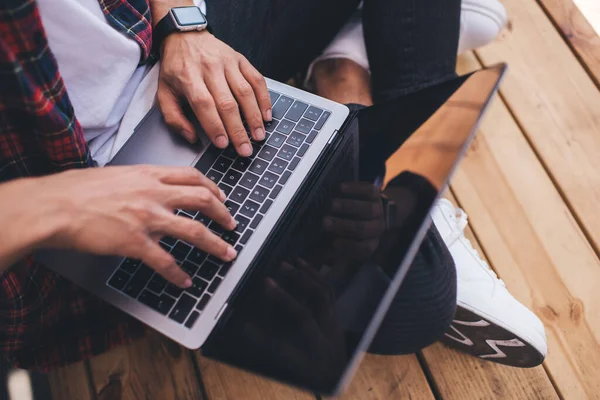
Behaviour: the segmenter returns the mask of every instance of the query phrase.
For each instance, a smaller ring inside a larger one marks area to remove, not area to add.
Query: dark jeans
[[[373,97],[377,103],[448,79],[454,76],[458,43],[460,8],[460,0],[365,0],[363,12],[364,31],[372,75]],[[208,18],[216,35],[242,54],[266,76],[281,81],[285,81],[306,69],[309,64],[327,45],[356,10],[359,0],[207,0]],[[452,258],[436,229],[431,227],[371,347],[372,352],[391,354],[412,353],[440,339],[451,323],[456,304],[456,272]]]

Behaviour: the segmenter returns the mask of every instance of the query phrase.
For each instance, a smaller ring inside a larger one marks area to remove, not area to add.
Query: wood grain
[[[98,356],[91,360],[91,369],[94,388],[97,400],[154,399],[203,399],[199,383],[196,376],[190,353],[186,350],[158,333],[149,332],[147,337],[133,344],[115,349],[108,353]]]
[[[596,251],[600,251],[600,221],[597,217],[600,200],[600,109],[600,92],[535,0],[504,0],[511,23],[511,30],[503,34],[499,40],[481,49],[477,53],[486,65],[507,61],[511,69],[501,89],[509,107],[530,142],[573,210],[575,216],[589,236]]]
[[[520,130],[501,101],[496,101],[490,109],[478,137],[458,171],[452,185],[458,200],[470,215],[471,226],[495,269],[505,281],[512,294],[541,317],[546,327],[550,351],[545,365],[565,399],[595,398],[600,397],[600,381],[596,380],[600,364],[600,291],[596,288],[600,278],[600,261]],[[480,67],[473,57],[464,57],[459,67],[462,72]],[[595,196],[589,190],[586,196]]]
[[[62,400],[90,400],[94,399],[91,392],[88,377],[85,368],[84,362],[79,362],[68,366],[51,371],[48,375],[52,397],[53,399]]]
[[[597,85],[600,87],[600,31],[596,31],[577,5],[571,0],[538,0],[547,13],[558,27],[564,37],[571,46],[573,50],[584,64]],[[600,27],[600,14],[598,14],[599,24]]]
[[[426,400],[433,400],[434,396],[418,361],[415,355],[393,356],[366,355],[348,389],[339,399],[344,400],[386,400],[390,399],[399,400],[403,399]]]
[[[236,400],[243,399],[278,400],[282,399],[289,400],[315,400],[314,395],[285,385],[241,370],[201,356],[200,352],[195,352],[200,371],[207,395],[210,400]]]

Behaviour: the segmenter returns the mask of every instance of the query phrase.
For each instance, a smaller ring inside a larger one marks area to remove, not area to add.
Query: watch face
[[[172,9],[173,14],[178,24],[182,26],[203,25],[207,22],[204,16],[198,7],[194,6],[190,6],[188,7],[178,7]]]

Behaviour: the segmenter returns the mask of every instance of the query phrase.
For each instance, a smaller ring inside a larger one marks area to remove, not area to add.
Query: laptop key
[[[219,183],[218,186],[225,194],[227,197],[232,192],[233,188],[230,186],[224,183]]]
[[[242,204],[247,197],[249,195],[250,191],[242,187],[238,186],[234,190],[230,198],[234,201],[238,203]]]
[[[255,217],[252,221],[250,225],[250,228],[255,229],[257,228],[263,217],[261,214],[259,214],[255,216]],[[242,244],[244,244],[243,242]]]
[[[187,255],[191,250],[192,248],[193,247],[184,242],[180,241],[178,241],[175,246],[174,245],[173,251],[184,253]]]
[[[200,314],[196,311],[193,311],[185,323],[184,326],[191,329],[198,318]]]
[[[289,170],[294,171],[301,159],[299,157],[295,157],[290,164],[288,168]]]
[[[325,111],[319,119],[314,128],[314,129],[318,130],[322,129],[322,128],[330,115],[330,113],[329,111]]]
[[[290,98],[285,96],[280,96],[279,98],[272,108],[272,117],[276,119],[282,119],[285,114],[290,107],[294,101]]]
[[[284,185],[286,184],[288,180],[291,175],[291,171],[287,170],[286,170],[281,177],[279,181],[279,184]]]
[[[138,298],[138,301],[156,310],[158,308],[158,304],[160,300],[159,296],[147,290],[144,290],[140,295]]]
[[[193,276],[195,275],[199,268],[198,265],[195,264],[188,261],[186,261],[181,265],[181,269],[188,274],[188,275]]]
[[[268,145],[265,145],[260,151],[257,156],[262,159],[267,161],[271,161],[274,157],[278,150],[273,147]]]
[[[267,200],[263,205],[260,210],[260,211],[262,214],[266,214],[266,213],[269,209],[272,204],[273,204],[273,200]]]
[[[118,290],[122,290],[131,276],[125,272],[121,270],[117,270],[113,275],[108,282],[108,285]]]
[[[287,135],[291,132],[295,125],[295,123],[291,121],[287,120],[282,120],[278,125],[276,129],[276,131],[281,133],[285,135]]]
[[[262,203],[267,197],[269,193],[268,189],[265,188],[259,185],[257,185],[252,191],[250,198],[251,199],[259,203]]]
[[[232,262],[228,262],[223,265],[218,272],[218,276],[224,277],[229,271],[232,265]]]
[[[265,161],[261,159],[255,159],[252,163],[249,169],[249,171],[254,173],[260,176],[265,171],[268,166],[268,162]]]
[[[197,298],[200,298],[202,294],[208,286],[208,282],[198,277],[194,277],[192,280],[192,286],[186,289],[186,292]]]
[[[275,199],[278,195],[280,192],[282,188],[282,185],[276,185],[274,189],[271,192],[269,196],[270,199]]]
[[[247,217],[251,218],[255,215],[258,210],[259,206],[260,205],[251,200],[247,200],[241,208],[240,213]]]
[[[197,310],[202,311],[205,307],[211,298],[211,296],[207,294],[205,294],[200,300],[197,305],[196,308]]]
[[[268,144],[276,148],[280,148],[286,140],[286,138],[284,135],[277,133],[273,133],[268,140],[267,143]]]
[[[181,263],[182,262],[186,259],[187,255],[188,255],[187,252],[183,252],[172,249],[170,252],[170,253],[175,259],[177,261]]]
[[[168,283],[164,291],[167,294],[175,298],[178,298],[181,294],[183,291],[183,289],[179,287],[172,284],[173,283]]]
[[[252,189],[257,182],[259,181],[260,177],[257,175],[250,172],[246,172],[240,182],[240,185],[243,186],[248,189]]]
[[[269,93],[272,106],[277,100],[280,96],[279,94],[274,92],[270,90],[269,89]]]
[[[297,154],[299,157],[303,157],[308,149],[309,147],[309,145],[305,143],[300,147],[300,148]]]
[[[232,245],[234,245],[237,241],[239,239],[240,235],[234,231],[227,231],[229,232],[225,232],[221,237],[224,241]]]
[[[305,118],[304,118],[300,120],[296,126],[296,130],[305,134],[308,134],[313,128],[315,124],[315,123]]]
[[[168,282],[160,275],[157,273],[155,273],[150,281],[147,285],[147,288],[151,290],[151,291],[155,293],[160,294],[166,286]]]
[[[296,147],[300,147],[306,137],[305,135],[296,131],[294,131],[288,138],[286,142],[291,145]]]
[[[273,119],[271,121],[267,122],[264,123],[265,128],[266,132],[273,133],[276,128],[279,122],[277,120]]]
[[[167,244],[170,246],[174,246],[176,243],[177,239],[176,239],[171,236],[165,236],[161,238],[161,240],[162,242]]]
[[[192,297],[187,294],[183,294],[182,296],[173,308],[168,317],[179,323],[183,323],[195,305],[197,301]]]
[[[217,159],[217,160],[213,166],[213,169],[222,173],[224,173],[228,170],[231,165],[233,161],[229,159],[222,156]]]
[[[252,161],[248,158],[242,157],[240,157],[233,163],[232,168],[233,168],[241,172],[245,172],[248,168],[250,165]]]
[[[221,155],[230,159],[233,160],[238,156],[237,153],[237,152],[233,146],[231,145],[230,144],[227,148],[223,149]]]
[[[207,261],[201,266],[201,267],[197,275],[201,277],[208,281],[211,281],[216,274],[219,269],[219,266],[211,262]]]
[[[207,290],[208,293],[214,293],[220,284],[222,280],[221,278],[217,277],[211,282],[211,283],[208,289]]]
[[[235,232],[240,233],[242,233],[250,223],[249,219],[239,214],[238,214],[234,217],[238,224],[236,227]],[[259,187],[261,186],[256,186]]]
[[[201,213],[198,213],[194,219],[199,222],[206,226],[207,225],[212,221],[206,216]]]
[[[215,183],[219,183],[219,181],[223,178],[223,174],[213,169],[212,169],[207,172],[206,177],[213,181]]]
[[[218,157],[221,152],[221,150],[213,146],[209,146],[209,147],[205,152],[197,163],[194,167],[204,174],[206,174],[214,163]]]
[[[313,129],[306,139],[305,142],[309,144],[313,144],[312,143],[316,137],[318,133],[318,131]]]
[[[321,115],[323,111],[323,110],[313,106],[310,106],[304,115],[304,117],[312,121],[317,121]]]
[[[159,299],[158,303],[155,309],[157,311],[164,315],[166,315],[171,309],[175,303],[176,300],[169,296],[165,294],[162,294]]]
[[[141,263],[141,260],[126,258],[122,263],[119,268],[120,269],[130,274],[136,273],[135,272]]]
[[[295,122],[298,122],[308,107],[308,105],[299,101],[295,101],[288,111],[285,117]]]
[[[284,144],[279,151],[277,155],[279,157],[280,157],[285,160],[290,161],[296,153],[296,149],[288,144]]]
[[[259,183],[264,186],[268,188],[273,188],[275,184],[279,178],[278,176],[272,173],[267,171],[260,179]]]
[[[252,230],[247,230],[240,240],[241,245],[242,244],[246,244],[247,242],[250,238],[253,232]]]
[[[232,201],[227,200],[224,204],[227,208],[229,212],[232,216],[236,214],[240,206],[236,203]]]
[[[136,298],[144,288],[146,284],[152,275],[152,271],[150,268],[146,267],[148,271],[144,269],[140,274],[140,270],[145,266],[142,266],[131,279],[127,284],[123,292],[131,297]]]
[[[275,173],[279,175],[283,173],[288,165],[288,162],[279,158],[275,158],[270,165],[268,169],[270,171]]]
[[[223,182],[229,185],[234,187],[238,182],[242,176],[242,173],[230,169],[225,175],[223,178]]]
[[[200,265],[204,259],[205,259],[207,254],[201,250],[197,249],[198,248],[193,248],[193,249],[189,254],[187,257],[188,260],[198,265]]]

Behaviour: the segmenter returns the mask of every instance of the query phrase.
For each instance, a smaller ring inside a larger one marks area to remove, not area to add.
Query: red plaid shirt
[[[94,164],[59,72],[58,67],[47,41],[35,0],[1,0],[0,5],[0,182],[27,176],[45,175],[73,168],[87,168]],[[139,323],[94,297],[87,294],[29,258],[11,268],[0,277],[0,349],[16,366],[44,370],[100,353],[141,334],[144,330]],[[108,23],[137,42],[142,50],[141,64],[151,60],[151,15],[148,0],[98,0],[106,16]]]

